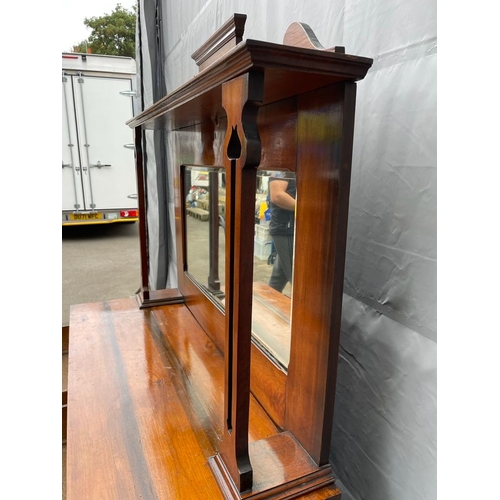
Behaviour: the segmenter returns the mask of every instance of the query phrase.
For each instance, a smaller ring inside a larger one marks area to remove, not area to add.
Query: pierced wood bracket
[[[200,72],[217,60],[223,55],[242,41],[246,19],[248,17],[244,14],[235,14],[218,30],[196,51],[191,56],[199,68]]]
[[[248,453],[248,438],[250,383],[250,356],[251,348],[254,212],[256,181],[256,169],[260,161],[261,145],[257,127],[257,111],[263,99],[264,78],[262,72],[250,72],[225,83],[222,88],[222,104],[227,114],[227,130],[224,145],[224,164],[226,171],[226,280],[225,345],[224,432],[221,445],[221,457],[238,491],[246,491],[252,487],[253,474]]]
[[[325,51],[340,53],[345,54],[345,47],[341,46],[337,46],[327,49],[320,43],[310,26],[304,23],[298,22],[292,22],[287,29],[284,36],[283,44],[293,46],[310,49],[324,50]]]

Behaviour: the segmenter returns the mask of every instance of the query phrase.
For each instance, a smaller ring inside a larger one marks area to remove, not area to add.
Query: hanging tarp
[[[247,14],[244,37],[281,43],[288,25],[296,20],[308,24],[324,47],[345,46],[346,53],[373,58],[374,64],[363,81],[358,82],[340,356],[333,431],[331,461],[347,500],[429,500],[436,497],[436,195],[436,67],[437,53],[436,2],[406,2],[401,0],[375,1],[280,0],[266,1],[192,0],[180,2],[140,0],[140,65],[144,106],[149,106],[166,92],[176,89],[199,71],[191,56],[234,13]],[[162,152],[169,139],[156,132],[146,132],[146,155],[150,288],[176,287],[172,166]]]

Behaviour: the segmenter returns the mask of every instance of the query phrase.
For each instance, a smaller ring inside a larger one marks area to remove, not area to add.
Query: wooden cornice
[[[202,71],[221,57],[225,53],[241,42],[243,36],[245,23],[247,18],[246,14],[235,14],[218,30],[196,51],[191,56],[198,66],[200,71]]]
[[[289,95],[311,90],[339,81],[346,80],[356,81],[364,78],[374,60],[368,58],[321,50],[309,49],[254,40],[246,40],[237,45],[214,63],[181,86],[126,123],[131,129],[140,126],[147,129],[164,128],[174,117],[176,121],[174,128],[186,127],[202,120],[204,113],[212,114],[220,103],[220,88],[221,84],[250,70],[275,71],[282,73],[290,73],[289,85],[286,90]],[[302,79],[293,76],[301,72],[327,77],[332,81],[317,79],[318,85],[313,82],[306,89],[301,91]],[[274,89],[270,93],[267,88],[264,97],[264,104],[287,97]],[[168,116],[182,104],[182,115]],[[190,102],[195,100],[193,111],[189,112]]]

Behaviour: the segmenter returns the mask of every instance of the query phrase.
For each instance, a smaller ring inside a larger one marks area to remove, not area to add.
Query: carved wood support
[[[252,488],[252,470],[248,453],[248,433],[250,382],[250,362],[252,323],[253,242],[254,230],[254,214],[256,182],[256,171],[261,157],[261,146],[257,128],[257,114],[259,106],[263,99],[263,74],[259,72],[249,72],[224,84],[222,88],[222,103],[227,115],[227,130],[224,146],[224,164],[226,171],[226,250],[225,353],[225,369],[224,430],[221,448],[221,457],[239,491],[244,491]]]

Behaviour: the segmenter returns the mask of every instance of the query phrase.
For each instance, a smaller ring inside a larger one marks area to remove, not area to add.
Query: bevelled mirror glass
[[[255,230],[254,245],[254,271],[252,321],[252,329],[254,340],[263,350],[281,366],[286,369],[289,363],[291,330],[290,324],[292,301],[292,282],[294,255],[296,186],[294,172],[283,171],[259,171],[257,181]]]
[[[225,177],[223,168],[199,166],[184,166],[185,225],[187,260],[187,272],[209,296],[213,297],[220,306],[224,305],[225,265]]]
[[[296,193],[294,172],[283,171],[258,171],[255,198],[253,282],[252,323],[253,341],[286,371],[290,352],[293,262],[295,229],[295,203]],[[192,279],[220,308],[224,309],[225,273],[225,204],[226,196],[224,168],[197,166],[184,166],[183,171],[184,181],[187,272]]]

